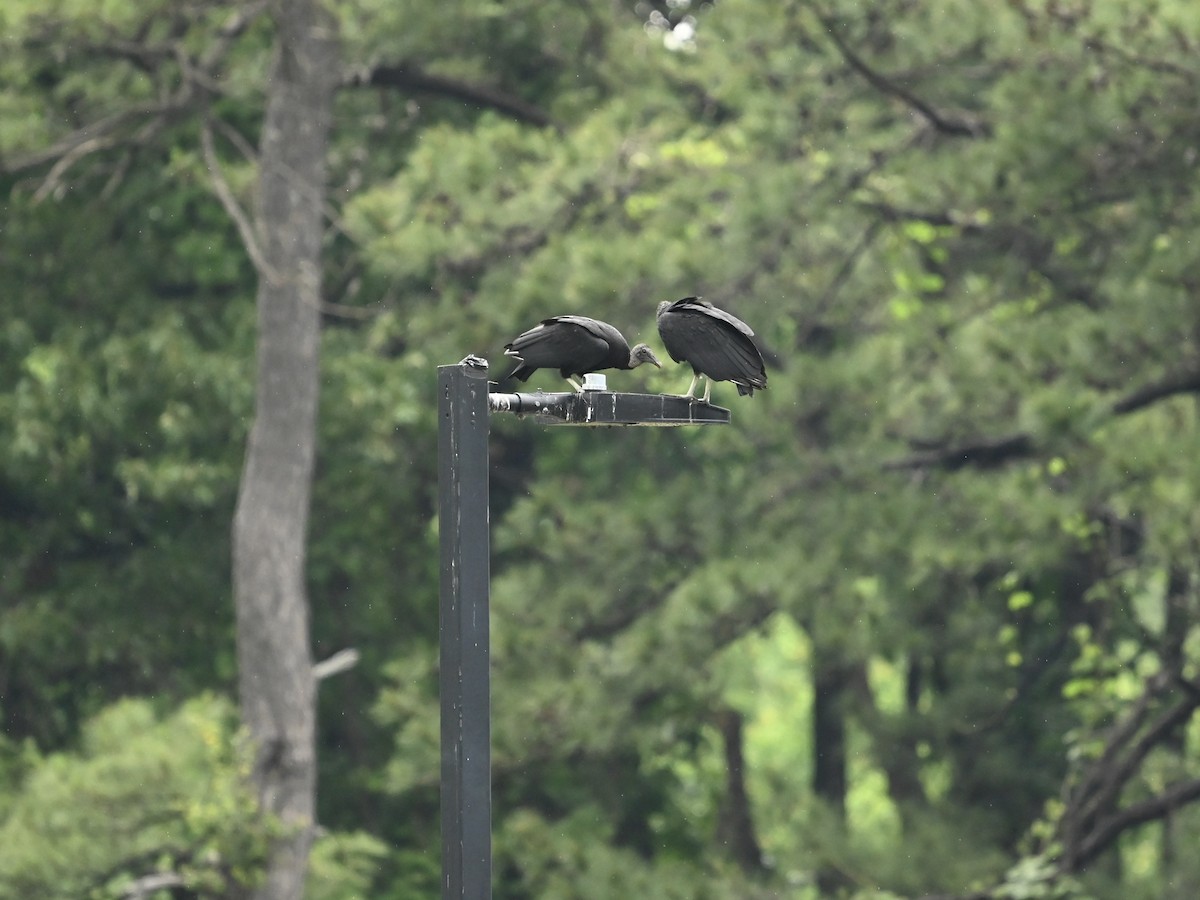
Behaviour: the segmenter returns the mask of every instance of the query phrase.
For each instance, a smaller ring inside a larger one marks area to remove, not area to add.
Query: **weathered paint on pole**
[[[442,888],[442,900],[484,900],[491,897],[491,809],[489,647],[489,565],[488,386],[486,361],[470,356],[457,365],[438,367],[439,417],[440,647]]]

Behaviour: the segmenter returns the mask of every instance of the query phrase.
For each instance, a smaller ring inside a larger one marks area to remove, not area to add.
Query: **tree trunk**
[[[847,679],[854,696],[857,719],[869,733],[874,749],[875,760],[886,776],[889,796],[895,804],[904,825],[910,824],[912,810],[927,807],[927,797],[920,776],[920,760],[911,730],[905,723],[882,712],[878,707],[865,664],[859,661],[853,666]],[[919,659],[914,658],[909,661],[906,674],[906,716],[916,716],[923,684],[925,667]]]
[[[297,900],[301,898],[315,822],[315,687],[310,653],[305,579],[306,535],[315,447],[319,351],[319,309],[325,166],[338,49],[333,23],[316,1],[295,0],[272,7],[278,36],[261,137],[257,218],[262,246],[258,295],[258,352],[255,420],[251,429],[233,525],[233,573],[241,705],[245,721],[257,745],[254,779],[264,809],[282,818],[286,831],[271,853],[266,880],[256,894],[264,900]]]
[[[718,843],[726,847],[733,860],[746,872],[759,872],[763,870],[762,852],[757,839],[745,779],[745,763],[743,751],[743,718],[741,713],[730,708],[717,711],[716,722],[722,736],[726,768],[726,792],[718,810],[716,837]]]
[[[814,757],[812,784],[814,794],[828,806],[840,819],[844,819],[847,784],[844,710],[849,678],[853,670],[838,660],[825,660],[818,654],[815,661],[813,677],[813,707],[812,714]]]
[[[838,657],[817,649],[814,653],[812,727],[814,762],[812,776],[813,793],[834,815],[839,823],[845,822],[847,785],[846,708],[853,668]],[[817,886],[822,896],[838,896],[851,886],[846,877],[828,858],[819,864],[816,874]]]

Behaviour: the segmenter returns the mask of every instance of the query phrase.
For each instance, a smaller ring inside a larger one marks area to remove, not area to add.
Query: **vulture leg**
[[[699,378],[699,374],[694,372],[691,382],[687,390],[683,396],[692,399],[694,390],[697,384]]]
[[[583,393],[583,386],[578,382],[574,379],[568,376],[566,380],[568,381],[577,393]]]
[[[705,390],[703,398],[703,403],[709,404],[711,394],[712,380],[710,376],[705,376]]]

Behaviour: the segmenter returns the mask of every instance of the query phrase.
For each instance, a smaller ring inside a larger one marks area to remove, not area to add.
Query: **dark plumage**
[[[623,335],[613,326],[605,322],[583,316],[566,315],[548,318],[505,345],[505,353],[518,359],[519,363],[508,376],[525,382],[536,369],[556,369],[579,391],[582,387],[571,378],[609,368],[628,370],[647,362],[661,368],[661,363],[646,344],[640,343],[631,349]]]
[[[689,297],[673,302],[663,301],[657,309],[657,327],[665,347],[673,361],[691,364],[694,372],[692,382],[684,396],[691,397],[701,374],[707,379],[703,401],[709,401],[713,381],[729,381],[737,385],[740,395],[752,395],[755,389],[765,389],[767,380],[763,358],[758,348],[751,339],[754,333],[749,326],[733,315],[697,297]]]

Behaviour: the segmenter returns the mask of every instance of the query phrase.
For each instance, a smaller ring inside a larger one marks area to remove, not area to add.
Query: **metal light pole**
[[[488,437],[490,412],[525,414],[547,424],[588,425],[649,425],[728,424],[730,411],[697,400],[667,395],[615,393],[600,389],[576,393],[489,393],[487,361],[470,355],[458,364],[438,367],[439,427],[440,652],[442,900],[488,900],[491,896],[491,809],[489,627],[489,508]],[[604,379],[591,375],[586,386],[602,385]]]

